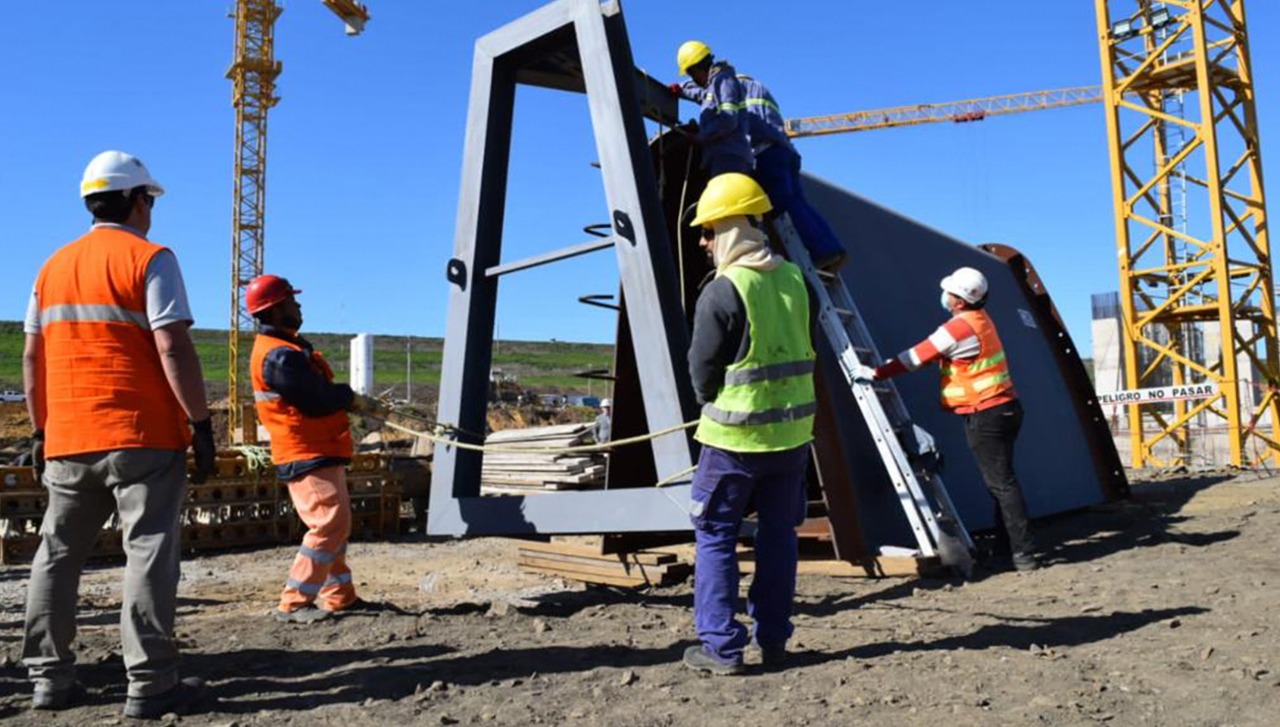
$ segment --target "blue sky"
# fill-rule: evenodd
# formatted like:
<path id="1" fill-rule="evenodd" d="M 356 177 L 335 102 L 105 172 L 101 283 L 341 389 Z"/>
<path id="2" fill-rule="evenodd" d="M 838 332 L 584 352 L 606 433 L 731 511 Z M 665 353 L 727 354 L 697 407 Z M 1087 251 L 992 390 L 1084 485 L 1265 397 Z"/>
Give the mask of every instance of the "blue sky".
<path id="1" fill-rule="evenodd" d="M 451 253 L 474 39 L 542 4 L 537 0 L 465 3 L 370 0 L 372 19 L 364 35 L 351 39 L 318 0 L 290 0 L 276 27 L 282 101 L 270 115 L 266 267 L 303 287 L 308 329 L 439 336 L 446 328 L 444 265 Z M 170 193 L 157 204 L 152 238 L 174 248 L 182 262 L 198 326 L 225 328 L 228 316 L 234 117 L 225 73 L 233 51 L 232 1 L 63 0 L 28 4 L 0 25 L 1 139 L 5 139 L 0 194 L 11 214 L 1 238 L 8 281 L 0 298 L 0 320 L 21 318 L 32 278 L 47 254 L 84 231 L 88 220 L 76 195 L 82 166 L 98 151 L 115 147 L 141 156 Z M 703 3 L 696 14 L 675 0 L 633 0 L 624 5 L 637 64 L 659 78 L 675 80 L 674 53 L 680 42 L 695 37 L 771 87 L 789 117 L 1099 83 L 1093 2 L 1048 3 L 1002 0 L 963 4 L 923 0 L 803 3 L 781 14 L 776 3 Z M 1022 249 L 1036 264 L 1081 347 L 1088 351 L 1089 294 L 1117 288 L 1106 142 L 1100 106 L 1040 112 L 964 125 L 939 125 L 802 140 L 806 169 L 968 242 L 1001 241 Z M 511 260 L 580 241 L 582 225 L 606 220 L 584 99 L 530 88 L 518 97 L 504 256 Z M 498 320 L 501 338 L 608 341 L 615 328 L 606 312 L 576 303 L 578 295 L 616 291 L 615 263 L 607 251 L 504 280 Z M 1252 0 L 1249 9 L 1266 176 L 1280 184 L 1280 54 L 1263 52 L 1280 33 L 1280 7 Z"/>

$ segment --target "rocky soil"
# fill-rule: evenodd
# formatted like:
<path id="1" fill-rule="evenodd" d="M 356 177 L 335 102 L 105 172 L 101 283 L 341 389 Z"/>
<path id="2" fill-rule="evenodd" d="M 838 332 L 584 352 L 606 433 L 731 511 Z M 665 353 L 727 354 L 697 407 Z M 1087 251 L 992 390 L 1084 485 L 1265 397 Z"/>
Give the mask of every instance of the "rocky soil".
<path id="1" fill-rule="evenodd" d="M 179 720 L 192 725 L 374 725 L 435 724 L 738 725 L 823 724 L 1274 725 L 1280 717 L 1280 574 L 1275 545 L 1280 526 L 1280 479 L 1244 475 L 1174 479 L 1135 487 L 1136 500 L 1039 522 L 1049 567 L 1033 573 L 986 572 L 969 581 L 800 578 L 793 660 L 789 668 L 724 679 L 699 676 L 679 666 L 681 650 L 692 641 L 689 585 L 639 594 L 584 588 L 517 572 L 512 541 L 353 543 L 350 556 L 363 597 L 387 603 L 387 610 L 307 627 L 279 625 L 268 618 L 292 554 L 290 547 L 192 558 L 185 563 L 179 626 L 186 674 L 206 678 L 211 690 L 203 713 Z M 0 568 L 0 717 L 15 725 L 119 724 L 124 674 L 118 647 L 119 564 L 93 567 L 82 583 L 78 649 L 90 704 L 54 715 L 27 712 L 28 688 L 19 660 L 25 567 Z"/>

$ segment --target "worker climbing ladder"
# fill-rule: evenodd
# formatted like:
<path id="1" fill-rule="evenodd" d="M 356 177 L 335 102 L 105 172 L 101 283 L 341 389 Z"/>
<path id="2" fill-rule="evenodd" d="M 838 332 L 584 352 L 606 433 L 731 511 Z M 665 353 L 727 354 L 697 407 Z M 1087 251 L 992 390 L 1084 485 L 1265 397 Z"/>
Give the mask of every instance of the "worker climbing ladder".
<path id="1" fill-rule="evenodd" d="M 938 472 L 939 459 L 932 437 L 913 422 L 893 383 L 886 381 L 870 381 L 866 372 L 882 360 L 848 289 L 840 275 L 817 270 L 788 215 L 784 214 L 773 220 L 774 229 L 789 258 L 800 267 L 816 299 L 821 329 L 837 356 L 841 369 L 870 432 L 911 527 L 922 555 L 939 557 L 942 563 L 966 575 L 971 571 L 973 542 L 959 517 Z"/>

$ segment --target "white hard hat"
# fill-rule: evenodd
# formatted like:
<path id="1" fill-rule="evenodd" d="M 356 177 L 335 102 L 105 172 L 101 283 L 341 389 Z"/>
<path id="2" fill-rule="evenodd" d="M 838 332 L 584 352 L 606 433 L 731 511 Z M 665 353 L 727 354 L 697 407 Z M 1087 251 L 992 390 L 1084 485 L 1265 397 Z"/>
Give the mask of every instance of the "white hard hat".
<path id="1" fill-rule="evenodd" d="M 600 405 L 601 408 L 612 407 L 612 400 L 609 398 L 605 398 L 601 400 Z"/>
<path id="2" fill-rule="evenodd" d="M 92 159 L 85 169 L 80 186 L 80 194 L 82 198 L 96 193 L 112 191 L 128 191 L 138 187 L 146 187 L 149 195 L 156 197 L 164 195 L 164 188 L 154 180 L 141 160 L 129 154 L 118 151 L 107 151 L 99 154 Z"/>
<path id="3" fill-rule="evenodd" d="M 985 298 L 988 292 L 988 283 L 984 275 L 979 271 L 970 267 L 961 267 L 941 280 L 940 286 L 943 291 L 953 294 L 971 304 L 977 303 Z"/>

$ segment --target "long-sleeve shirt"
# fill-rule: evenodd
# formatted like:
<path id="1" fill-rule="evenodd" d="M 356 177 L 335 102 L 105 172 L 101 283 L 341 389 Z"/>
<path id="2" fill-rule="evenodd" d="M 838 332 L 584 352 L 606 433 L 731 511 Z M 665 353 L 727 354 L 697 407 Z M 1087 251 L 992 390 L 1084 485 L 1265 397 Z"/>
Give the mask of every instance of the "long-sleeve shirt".
<path id="1" fill-rule="evenodd" d="M 711 67 L 706 88 L 689 80 L 682 85 L 681 97 L 701 105 L 698 133 L 698 142 L 701 148 L 704 168 L 711 170 L 739 165 L 749 171 L 754 164 L 748 133 L 749 116 L 745 111 L 745 92 L 731 65 L 726 62 L 717 62 Z"/>
<path id="2" fill-rule="evenodd" d="M 729 277 L 720 276 L 714 279 L 702 290 L 695 307 L 694 328 L 688 359 L 693 386 L 698 404 L 705 404 L 714 400 L 723 384 L 727 367 L 744 358 L 750 348 L 750 326 L 744 302 Z"/>
<path id="3" fill-rule="evenodd" d="M 785 122 L 778 105 L 770 91 L 764 84 L 752 77 L 745 75 L 737 75 L 744 93 L 743 105 L 748 121 L 748 134 L 753 152 L 757 156 L 774 144 L 783 145 L 794 151 L 794 147 L 786 133 Z"/>
<path id="4" fill-rule="evenodd" d="M 304 416 L 315 417 L 325 416 L 349 409 L 355 394 L 348 384 L 330 381 L 313 367 L 311 359 L 314 350 L 312 344 L 304 338 L 276 328 L 264 327 L 262 333 L 298 344 L 303 350 L 280 346 L 267 353 L 263 361 L 263 382 L 274 392 Z M 276 466 L 277 476 L 282 481 L 293 480 L 316 468 L 348 463 L 348 459 L 327 457 Z"/>

